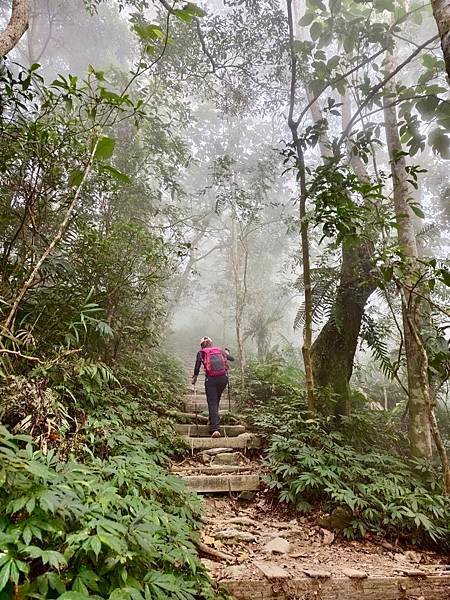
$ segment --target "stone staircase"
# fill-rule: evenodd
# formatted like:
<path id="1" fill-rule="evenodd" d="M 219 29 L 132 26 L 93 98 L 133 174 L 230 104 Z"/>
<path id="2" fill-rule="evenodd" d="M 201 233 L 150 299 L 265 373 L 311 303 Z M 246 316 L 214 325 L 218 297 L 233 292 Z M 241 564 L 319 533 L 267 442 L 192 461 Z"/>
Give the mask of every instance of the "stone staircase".
<path id="1" fill-rule="evenodd" d="M 207 422 L 207 400 L 202 386 L 200 391 L 186 393 L 184 399 L 184 412 L 177 414 L 178 418 L 182 417 L 185 422 L 177 424 L 175 428 L 185 440 L 190 450 L 190 457 L 172 467 L 172 471 L 183 479 L 190 490 L 201 493 L 257 492 L 260 487 L 260 466 L 259 461 L 252 458 L 253 451 L 261 446 L 261 440 L 257 435 L 247 432 L 244 424 L 221 426 L 221 438 L 211 438 Z M 220 404 L 227 409 L 221 409 L 220 413 L 224 417 L 230 413 L 235 407 L 234 403 L 228 398 L 225 391 Z"/>

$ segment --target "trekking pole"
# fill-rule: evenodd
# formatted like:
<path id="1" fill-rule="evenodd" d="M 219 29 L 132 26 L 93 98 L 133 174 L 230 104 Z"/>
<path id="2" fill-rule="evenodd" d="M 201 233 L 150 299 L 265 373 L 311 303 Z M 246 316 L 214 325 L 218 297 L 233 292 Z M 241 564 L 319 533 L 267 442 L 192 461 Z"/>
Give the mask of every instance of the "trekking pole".
<path id="1" fill-rule="evenodd" d="M 230 383 L 228 379 L 228 401 L 229 413 L 231 413 L 231 400 Z"/>
<path id="2" fill-rule="evenodd" d="M 195 417 L 196 433 L 198 436 L 198 414 L 197 395 L 196 384 L 193 384 L 194 398 L 194 409 Z"/>

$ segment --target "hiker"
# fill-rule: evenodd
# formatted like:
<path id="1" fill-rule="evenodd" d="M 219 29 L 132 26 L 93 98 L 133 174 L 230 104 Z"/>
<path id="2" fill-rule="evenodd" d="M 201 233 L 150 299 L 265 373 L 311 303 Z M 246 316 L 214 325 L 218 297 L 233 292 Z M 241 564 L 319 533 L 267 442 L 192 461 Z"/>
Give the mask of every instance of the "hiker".
<path id="1" fill-rule="evenodd" d="M 227 348 L 223 349 L 214 346 L 212 341 L 209 337 L 205 336 L 200 341 L 201 350 L 198 351 L 191 385 L 195 385 L 202 363 L 205 371 L 205 389 L 207 398 L 209 417 L 209 427 L 212 438 L 217 438 L 221 436 L 219 429 L 220 420 L 219 413 L 219 403 L 223 392 L 228 383 L 228 372 L 229 370 L 228 361 L 234 361 Z"/>

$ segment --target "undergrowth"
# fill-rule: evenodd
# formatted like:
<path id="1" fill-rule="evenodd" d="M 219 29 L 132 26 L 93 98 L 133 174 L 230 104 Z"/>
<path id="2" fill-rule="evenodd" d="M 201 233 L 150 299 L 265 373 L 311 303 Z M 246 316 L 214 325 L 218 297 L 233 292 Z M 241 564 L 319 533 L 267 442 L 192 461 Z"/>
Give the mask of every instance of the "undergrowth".
<path id="1" fill-rule="evenodd" d="M 40 599 L 55 598 L 79 600 L 90 598 L 121 600 L 177 599 L 185 600 L 221 598 L 214 590 L 195 549 L 200 507 L 194 497 L 186 491 L 181 480 L 169 474 L 165 469 L 169 455 L 182 451 L 183 445 L 167 420 L 161 417 L 163 411 L 176 405 L 182 371 L 165 372 L 163 364 L 153 364 L 151 369 L 134 365 L 113 370 L 92 362 L 86 370 L 86 361 L 76 358 L 70 368 L 36 370 L 27 378 L 22 376 L 10 377 L 5 383 L 0 407 L 8 428 L 0 426 L 0 596 Z M 75 377 L 81 365 L 83 377 Z"/>
<path id="2" fill-rule="evenodd" d="M 267 445 L 265 462 L 268 469 L 267 484 L 276 493 L 279 500 L 305 512 L 319 509 L 331 513 L 336 507 L 345 507 L 350 515 L 342 533 L 349 538 L 361 537 L 369 532 L 392 539 L 398 539 L 420 545 L 435 545 L 441 548 L 450 547 L 450 501 L 443 493 L 441 476 L 438 466 L 409 458 L 407 441 L 401 419 L 395 412 L 369 412 L 362 407 L 350 417 L 340 419 L 313 415 L 307 411 L 304 400 L 304 390 L 301 377 L 296 384 L 292 379 L 292 367 L 286 367 L 281 359 L 268 365 L 260 364 L 250 366 L 247 404 L 251 406 L 246 418 L 266 437 Z"/>

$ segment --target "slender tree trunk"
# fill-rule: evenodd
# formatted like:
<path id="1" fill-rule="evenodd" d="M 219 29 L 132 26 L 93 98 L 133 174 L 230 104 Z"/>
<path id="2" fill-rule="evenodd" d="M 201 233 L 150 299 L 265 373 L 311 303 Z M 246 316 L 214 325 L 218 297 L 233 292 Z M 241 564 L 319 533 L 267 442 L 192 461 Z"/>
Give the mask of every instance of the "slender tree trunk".
<path id="1" fill-rule="evenodd" d="M 243 327 L 243 317 L 246 300 L 247 286 L 248 249 L 243 243 L 239 249 L 239 237 L 236 232 L 236 225 L 232 216 L 231 227 L 231 232 L 232 236 L 231 245 L 231 262 L 233 277 L 235 297 L 235 309 L 234 313 L 235 319 L 235 331 L 237 344 L 240 378 L 241 387 L 243 388 L 245 384 L 245 354 L 242 327 Z M 243 255 L 243 266 L 241 270 L 241 258 Z"/>
<path id="2" fill-rule="evenodd" d="M 419 265 L 417 261 L 418 255 L 414 226 L 413 213 L 409 204 L 410 198 L 407 169 L 399 134 L 396 108 L 391 101 L 395 91 L 395 84 L 393 79 L 387 84 L 384 100 L 384 111 L 386 138 L 391 166 L 393 185 L 393 197 L 398 229 L 398 239 L 400 248 L 405 258 L 406 265 L 400 292 L 405 299 L 402 305 L 403 328 L 407 367 L 409 399 L 409 440 L 413 456 L 430 458 L 432 454 L 430 422 L 429 417 L 429 396 L 428 381 L 423 381 L 424 357 L 413 328 L 420 333 L 421 313 L 421 301 L 418 295 L 410 293 L 420 277 Z M 388 73 L 395 69 L 393 54 L 388 51 L 386 59 L 386 68 Z"/>
<path id="3" fill-rule="evenodd" d="M 35 282 L 41 268 L 43 264 L 51 254 L 61 240 L 67 229 L 80 196 L 86 182 L 91 172 L 98 143 L 98 138 L 94 144 L 88 161 L 84 169 L 81 180 L 73 195 L 72 199 L 67 209 L 63 220 L 59 226 L 57 231 L 50 243 L 32 269 L 28 277 L 14 298 L 10 311 L 3 324 L 3 330 L 12 332 L 14 323 L 19 306 L 29 290 Z"/>
<path id="4" fill-rule="evenodd" d="M 15 47 L 28 28 L 29 22 L 29 0 L 12 0 L 12 10 L 10 19 L 5 29 L 0 34 L 0 57 L 3 57 Z"/>
<path id="5" fill-rule="evenodd" d="M 294 112 L 296 96 L 297 78 L 297 61 L 295 49 L 295 27 L 292 6 L 292 0 L 287 0 L 291 69 L 291 76 L 288 123 L 296 152 L 296 163 L 300 192 L 299 202 L 301 247 L 302 256 L 305 317 L 303 329 L 303 339 L 302 352 L 305 370 L 307 398 L 307 403 L 309 410 L 314 411 L 316 408 L 314 375 L 311 355 L 312 337 L 312 294 L 308 224 L 306 209 L 307 196 L 305 162 L 302 144 L 298 134 L 299 123 L 294 118 Z"/>
<path id="6" fill-rule="evenodd" d="M 432 0 L 431 2 L 434 16 L 436 21 L 441 41 L 441 45 L 444 58 L 446 71 L 449 78 L 450 78 L 450 0 Z"/>

